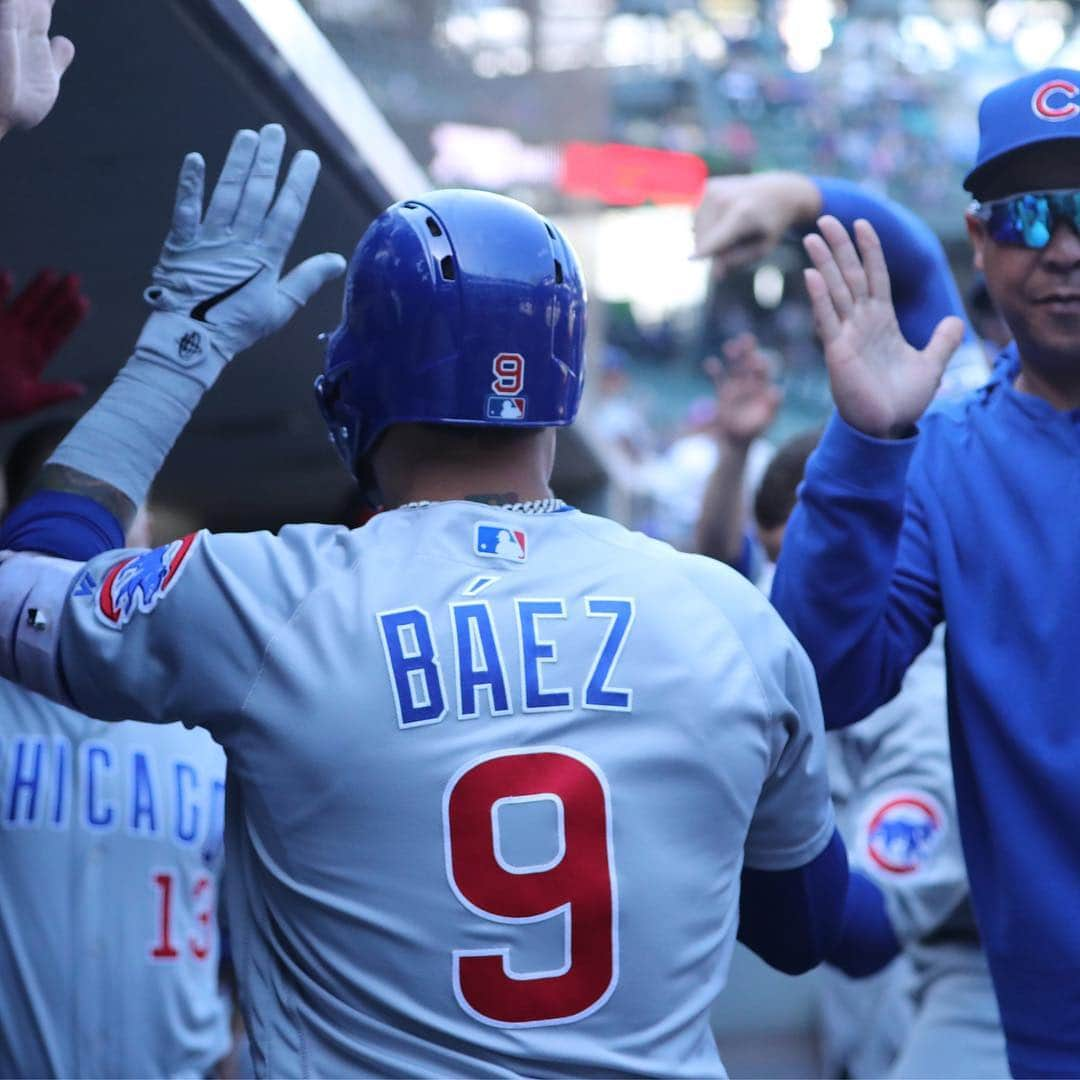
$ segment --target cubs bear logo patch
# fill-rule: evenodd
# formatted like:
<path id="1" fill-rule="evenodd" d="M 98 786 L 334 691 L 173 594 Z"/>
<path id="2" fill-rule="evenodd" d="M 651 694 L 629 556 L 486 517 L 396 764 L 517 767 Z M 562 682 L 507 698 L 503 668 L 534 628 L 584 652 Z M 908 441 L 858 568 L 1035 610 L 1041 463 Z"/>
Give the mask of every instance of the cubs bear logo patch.
<path id="1" fill-rule="evenodd" d="M 866 838 L 867 852 L 875 867 L 892 874 L 908 874 L 917 871 L 934 852 L 941 840 L 945 827 L 944 811 L 936 800 L 923 793 L 892 796 L 880 802 L 869 818 Z"/>
<path id="2" fill-rule="evenodd" d="M 171 543 L 120 561 L 105 574 L 101 584 L 95 609 L 98 617 L 107 625 L 118 630 L 126 625 L 137 611 L 150 613 L 175 583 L 183 566 L 199 535 L 193 533 Z"/>

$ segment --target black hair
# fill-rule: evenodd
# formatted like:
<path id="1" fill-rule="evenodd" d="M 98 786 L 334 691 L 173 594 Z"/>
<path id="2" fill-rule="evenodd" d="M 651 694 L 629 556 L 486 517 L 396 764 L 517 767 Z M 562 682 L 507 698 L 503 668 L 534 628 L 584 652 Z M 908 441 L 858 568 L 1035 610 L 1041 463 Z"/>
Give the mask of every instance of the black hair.
<path id="1" fill-rule="evenodd" d="M 816 428 L 794 436 L 780 446 L 764 473 L 754 500 L 754 515 L 758 525 L 763 530 L 772 530 L 785 524 L 795 506 L 797 489 L 803 478 L 807 460 L 820 441 L 822 429 Z"/>

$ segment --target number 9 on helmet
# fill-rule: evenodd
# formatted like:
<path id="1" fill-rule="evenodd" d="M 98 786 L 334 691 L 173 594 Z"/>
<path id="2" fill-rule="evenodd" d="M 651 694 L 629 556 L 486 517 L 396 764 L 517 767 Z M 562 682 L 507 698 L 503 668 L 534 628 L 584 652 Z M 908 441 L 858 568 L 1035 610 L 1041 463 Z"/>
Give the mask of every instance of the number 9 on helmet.
<path id="1" fill-rule="evenodd" d="M 373 222 L 360 241 L 349 265 L 342 322 L 328 339 L 324 371 L 315 382 L 319 406 L 339 454 L 356 476 L 382 433 L 393 424 L 410 422 L 517 427 L 564 426 L 573 421 L 583 389 L 587 294 L 577 256 L 560 231 L 525 204 L 488 192 L 448 189 L 391 206 Z"/>

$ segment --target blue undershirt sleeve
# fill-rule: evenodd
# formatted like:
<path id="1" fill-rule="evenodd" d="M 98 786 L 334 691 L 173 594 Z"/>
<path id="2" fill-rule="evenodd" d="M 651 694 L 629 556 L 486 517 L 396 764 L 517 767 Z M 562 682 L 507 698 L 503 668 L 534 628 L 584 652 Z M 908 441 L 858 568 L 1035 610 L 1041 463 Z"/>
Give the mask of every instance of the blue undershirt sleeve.
<path id="1" fill-rule="evenodd" d="M 89 497 L 72 493 L 44 490 L 36 492 L 20 503 L 7 515 L 0 526 L 0 550 L 30 551 L 82 562 L 104 552 L 121 548 L 124 544 L 124 532 L 119 520 L 104 507 Z"/>
<path id="2" fill-rule="evenodd" d="M 884 893 L 873 880 L 856 870 L 850 870 L 845 902 L 842 933 L 825 958 L 828 963 L 854 979 L 869 976 L 881 970 L 900 953 L 901 947 L 886 909 Z"/>
<path id="3" fill-rule="evenodd" d="M 826 728 L 835 729 L 860 720 L 897 693 L 906 669 L 925 647 L 942 616 L 940 589 L 919 487 L 907 477 L 918 439 L 878 440 L 856 431 L 835 414 L 807 466 L 797 505 L 789 521 L 771 592 L 772 602 L 810 656 L 817 676 Z"/>
<path id="4" fill-rule="evenodd" d="M 741 878 L 739 940 L 769 965 L 787 974 L 801 974 L 826 960 L 855 978 L 881 970 L 901 949 L 887 915 L 881 890 L 870 880 L 858 872 L 849 872 L 847 854 L 838 831 L 834 832 L 825 849 L 809 863 L 791 870 L 771 871 L 744 868 Z"/>
<path id="5" fill-rule="evenodd" d="M 738 939 L 771 966 L 787 974 L 800 974 L 820 964 L 840 940 L 849 874 L 846 849 L 836 830 L 822 852 L 805 865 L 790 870 L 768 871 L 745 867 L 741 876 L 740 909 Z"/>
<path id="6" fill-rule="evenodd" d="M 916 215 L 889 199 L 872 194 L 854 182 L 836 179 L 814 177 L 821 194 L 823 213 L 834 215 L 850 229 L 858 218 L 864 218 L 872 225 L 880 238 L 891 278 L 893 299 L 901 329 L 906 339 L 916 348 L 924 348 L 938 323 L 947 316 L 955 315 L 967 321 L 965 310 L 943 247 L 934 232 Z M 967 338 L 974 341 L 973 331 L 968 327 Z"/>

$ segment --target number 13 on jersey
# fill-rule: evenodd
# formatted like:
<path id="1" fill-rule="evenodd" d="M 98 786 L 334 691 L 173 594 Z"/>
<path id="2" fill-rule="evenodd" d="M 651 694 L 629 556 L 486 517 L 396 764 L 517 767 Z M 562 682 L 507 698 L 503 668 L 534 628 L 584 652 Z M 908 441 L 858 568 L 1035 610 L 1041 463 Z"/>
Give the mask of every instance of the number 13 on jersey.
<path id="1" fill-rule="evenodd" d="M 610 799 L 606 780 L 596 764 L 579 753 L 559 746 L 497 752 L 469 763 L 451 778 L 444 797 L 444 833 L 447 873 L 451 887 L 465 908 L 488 921 L 516 925 L 556 918 L 564 919 L 565 959 L 560 970 L 531 974 L 514 973 L 508 949 L 453 951 L 453 981 L 458 1004 L 477 1020 L 497 1026 L 528 1026 L 574 1022 L 592 1013 L 608 999 L 618 979 L 617 893 L 611 838 Z M 498 828 L 499 809 L 505 802 L 554 801 L 559 828 L 556 856 L 542 866 L 510 866 L 500 854 Z"/>

